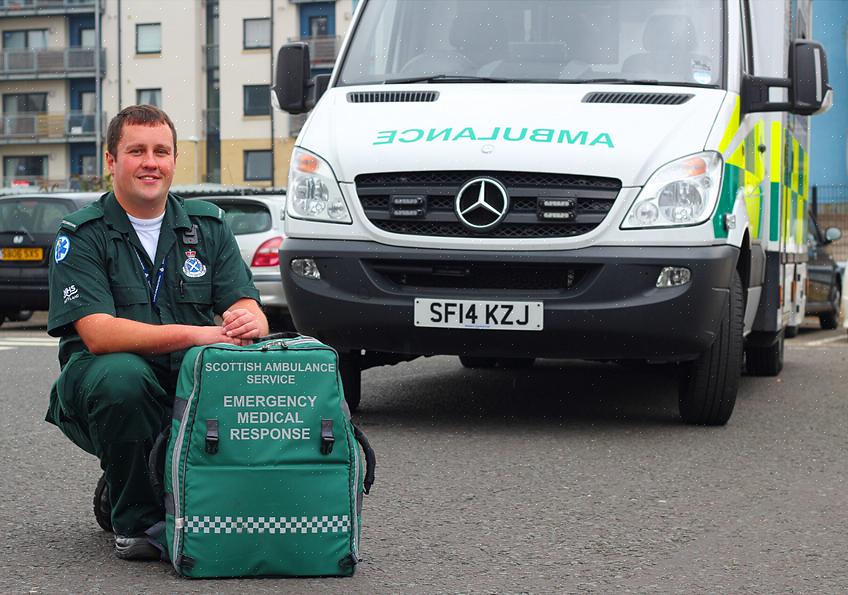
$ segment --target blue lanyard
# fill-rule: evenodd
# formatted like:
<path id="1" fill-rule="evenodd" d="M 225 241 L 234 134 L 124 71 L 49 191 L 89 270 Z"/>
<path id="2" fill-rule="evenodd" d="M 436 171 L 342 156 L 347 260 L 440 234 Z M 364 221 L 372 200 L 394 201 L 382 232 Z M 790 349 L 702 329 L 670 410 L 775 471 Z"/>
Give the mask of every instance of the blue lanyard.
<path id="1" fill-rule="evenodd" d="M 138 249 L 133 246 L 136 255 L 143 272 L 150 294 L 152 305 L 155 307 L 157 303 L 159 294 L 166 269 L 167 255 L 164 258 L 158 270 L 155 285 L 153 284 L 149 270 L 145 265 Z"/>

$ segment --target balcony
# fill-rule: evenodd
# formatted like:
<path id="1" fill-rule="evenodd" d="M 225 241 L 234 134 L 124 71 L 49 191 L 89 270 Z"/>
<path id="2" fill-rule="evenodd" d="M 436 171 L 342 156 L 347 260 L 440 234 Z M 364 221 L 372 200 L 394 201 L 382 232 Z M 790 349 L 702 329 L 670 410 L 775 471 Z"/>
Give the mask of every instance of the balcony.
<path id="1" fill-rule="evenodd" d="M 104 181 L 100 176 L 86 175 L 73 175 L 68 178 L 49 178 L 42 176 L 20 175 L 16 176 L 2 176 L 2 187 L 0 187 L 0 195 L 34 192 L 89 191 L 93 192 L 106 190 Z"/>
<path id="2" fill-rule="evenodd" d="M 207 136 L 220 134 L 220 108 L 211 108 L 209 109 L 203 110 L 203 129 Z"/>
<path id="3" fill-rule="evenodd" d="M 58 79 L 88 77 L 96 76 L 96 48 L 65 48 L 64 49 L 8 50 L 0 52 L 0 80 L 43 79 Z M 100 49 L 100 66 L 101 74 L 105 74 L 105 50 Z"/>
<path id="4" fill-rule="evenodd" d="M 0 116 L 0 144 L 33 143 L 92 142 L 96 140 L 96 114 L 71 111 L 66 113 L 52 114 L 45 113 L 8 115 Z"/>
<path id="5" fill-rule="evenodd" d="M 96 0 L 0 0 L 0 17 L 7 17 L 74 14 L 95 12 L 96 8 Z M 101 2 L 101 11 L 105 5 L 105 2 Z"/>
<path id="6" fill-rule="evenodd" d="M 216 69 L 219 67 L 219 45 L 215 44 L 216 45 L 207 45 L 203 46 L 204 52 L 204 62 L 203 67 L 205 71 Z"/>
<path id="7" fill-rule="evenodd" d="M 329 68 L 333 66 L 337 57 L 342 44 L 343 36 L 316 36 L 314 37 L 297 37 L 289 38 L 289 42 L 305 42 L 309 45 L 311 66 L 316 67 Z"/>

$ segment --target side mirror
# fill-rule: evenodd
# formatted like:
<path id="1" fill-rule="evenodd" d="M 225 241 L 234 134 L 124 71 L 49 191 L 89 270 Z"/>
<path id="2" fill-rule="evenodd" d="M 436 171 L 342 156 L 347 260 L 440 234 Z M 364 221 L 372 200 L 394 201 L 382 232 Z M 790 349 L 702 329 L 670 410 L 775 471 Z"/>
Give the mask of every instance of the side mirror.
<path id="1" fill-rule="evenodd" d="M 842 238 L 842 233 L 840 228 L 834 227 L 829 227 L 825 233 L 825 238 L 828 243 L 837 241 Z"/>
<path id="2" fill-rule="evenodd" d="M 303 42 L 294 42 L 282 46 L 278 53 L 275 74 L 275 85 L 272 87 L 278 108 L 291 114 L 299 114 L 307 112 L 313 107 L 314 103 L 309 100 L 310 91 L 313 84 L 311 80 L 311 68 L 308 43 Z"/>
<path id="3" fill-rule="evenodd" d="M 805 40 L 796 40 L 791 44 L 789 60 L 789 76 L 791 83 L 791 93 L 792 112 L 801 115 L 811 115 L 827 111 L 832 106 L 832 90 L 829 84 L 826 54 L 824 48 L 817 42 Z"/>
<path id="4" fill-rule="evenodd" d="M 789 56 L 789 78 L 756 77 L 745 75 L 742 82 L 741 95 L 741 106 L 743 113 L 788 111 L 795 114 L 807 116 L 825 112 L 832 106 L 832 91 L 828 81 L 826 54 L 822 46 L 817 42 L 805 40 L 797 40 L 792 43 Z M 770 91 L 774 88 L 787 89 L 788 101 L 770 101 Z"/>

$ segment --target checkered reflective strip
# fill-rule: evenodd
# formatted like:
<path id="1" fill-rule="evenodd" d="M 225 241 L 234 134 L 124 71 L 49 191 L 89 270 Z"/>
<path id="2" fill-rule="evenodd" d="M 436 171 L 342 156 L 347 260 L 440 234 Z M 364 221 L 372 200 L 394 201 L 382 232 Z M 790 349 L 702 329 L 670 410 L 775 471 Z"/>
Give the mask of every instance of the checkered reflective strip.
<path id="1" fill-rule="evenodd" d="M 274 534 L 298 533 L 307 534 L 348 532 L 350 524 L 348 515 L 341 516 L 283 517 L 246 517 L 194 516 L 187 519 L 185 525 L 187 531 L 192 533 L 217 534 L 267 533 Z"/>

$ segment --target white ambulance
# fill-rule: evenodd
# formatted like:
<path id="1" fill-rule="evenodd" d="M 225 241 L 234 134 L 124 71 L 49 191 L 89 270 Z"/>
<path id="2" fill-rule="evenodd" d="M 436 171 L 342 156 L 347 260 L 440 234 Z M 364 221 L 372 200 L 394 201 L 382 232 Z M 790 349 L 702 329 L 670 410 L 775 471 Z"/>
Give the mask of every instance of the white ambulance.
<path id="1" fill-rule="evenodd" d="M 297 329 L 339 349 L 346 396 L 353 409 L 360 403 L 360 369 L 435 354 L 457 354 L 466 367 L 528 366 L 541 357 L 676 363 L 680 373 L 679 411 L 687 424 L 721 425 L 732 415 L 743 361 L 752 375 L 777 375 L 782 367 L 784 332 L 804 316 L 809 116 L 828 109 L 831 99 L 824 50 L 810 38 L 811 2 L 800 0 L 360 0 L 332 75 L 311 76 L 308 46 L 292 43 L 280 48 L 274 92 L 277 106 L 291 113 L 311 113 L 296 142 L 290 169 L 285 240 L 279 254 L 285 291 Z"/>

